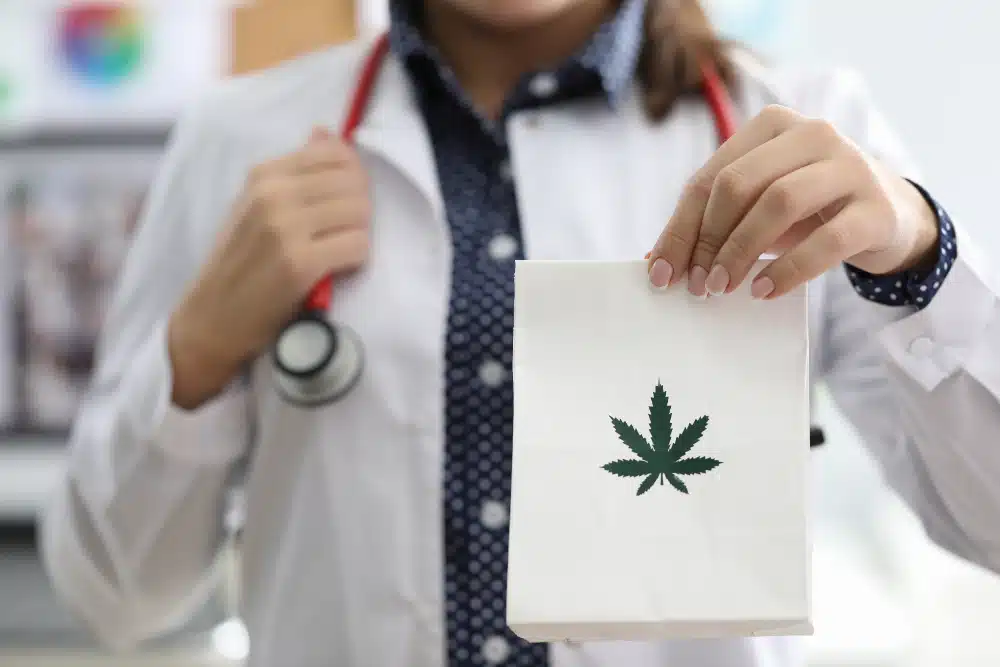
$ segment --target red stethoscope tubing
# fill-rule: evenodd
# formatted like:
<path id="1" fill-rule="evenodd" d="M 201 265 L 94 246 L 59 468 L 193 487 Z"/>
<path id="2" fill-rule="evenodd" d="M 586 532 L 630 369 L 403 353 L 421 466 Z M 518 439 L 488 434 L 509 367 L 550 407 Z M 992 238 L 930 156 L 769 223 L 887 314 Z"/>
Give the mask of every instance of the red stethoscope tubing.
<path id="1" fill-rule="evenodd" d="M 736 122 L 733 103 L 723 82 L 715 68 L 709 62 L 704 62 L 701 67 L 703 80 L 703 95 L 712 113 L 716 126 L 719 146 L 723 144 L 736 133 Z"/>
<path id="2" fill-rule="evenodd" d="M 387 54 L 389 46 L 388 34 L 382 34 L 375 44 L 366 60 L 349 106 L 347 115 L 341 130 L 341 137 L 345 143 L 352 143 L 355 132 L 361 124 L 368 103 L 372 97 L 374 87 L 381 64 Z M 327 312 L 332 302 L 334 276 L 330 275 L 319 281 L 312 289 L 307 298 L 305 306 L 307 311 Z"/>
<path id="3" fill-rule="evenodd" d="M 371 98 L 378 73 L 389 48 L 388 34 L 384 33 L 377 40 L 366 60 L 348 108 L 348 112 L 341 131 L 341 138 L 347 143 L 352 143 L 355 132 L 362 122 L 365 110 Z M 720 145 L 728 140 L 735 132 L 736 125 L 732 102 L 718 72 L 709 63 L 704 63 L 702 67 L 703 83 L 703 94 L 713 116 Z M 305 306 L 307 311 L 327 312 L 332 302 L 333 294 L 334 276 L 330 275 L 319 281 L 309 293 Z"/>

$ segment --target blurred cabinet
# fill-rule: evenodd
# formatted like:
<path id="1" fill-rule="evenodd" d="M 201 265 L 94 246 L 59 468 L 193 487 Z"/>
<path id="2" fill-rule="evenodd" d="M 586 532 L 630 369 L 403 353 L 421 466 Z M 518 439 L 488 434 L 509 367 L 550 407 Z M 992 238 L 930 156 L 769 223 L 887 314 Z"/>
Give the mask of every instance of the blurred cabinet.
<path id="1" fill-rule="evenodd" d="M 251 4 L 233 8 L 230 23 L 230 73 L 241 74 L 270 67 L 292 58 L 353 38 L 357 31 L 357 13 L 354 0 L 257 0 Z"/>

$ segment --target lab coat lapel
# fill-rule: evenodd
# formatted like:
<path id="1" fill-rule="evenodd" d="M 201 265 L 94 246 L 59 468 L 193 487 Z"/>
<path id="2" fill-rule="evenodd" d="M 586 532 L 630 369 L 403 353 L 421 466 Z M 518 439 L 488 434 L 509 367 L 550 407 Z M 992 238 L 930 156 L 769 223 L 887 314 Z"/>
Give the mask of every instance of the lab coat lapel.
<path id="1" fill-rule="evenodd" d="M 431 141 L 415 98 L 411 83 L 402 65 L 397 58 L 390 53 L 383 63 L 362 125 L 358 129 L 354 139 L 357 147 L 387 161 L 401 173 L 419 192 L 431 207 L 436 218 L 443 220 L 444 210 Z"/>

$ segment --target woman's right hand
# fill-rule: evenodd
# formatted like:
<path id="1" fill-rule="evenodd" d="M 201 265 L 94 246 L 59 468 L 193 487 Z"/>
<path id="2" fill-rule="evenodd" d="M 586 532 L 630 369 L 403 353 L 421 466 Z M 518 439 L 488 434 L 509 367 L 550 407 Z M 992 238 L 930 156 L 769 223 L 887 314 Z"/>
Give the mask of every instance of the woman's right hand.
<path id="1" fill-rule="evenodd" d="M 221 392 L 246 363 L 273 342 L 285 324 L 295 316 L 312 287 L 324 276 L 358 269 L 368 256 L 371 207 L 367 178 L 357 155 L 348 144 L 318 128 L 303 149 L 253 168 L 221 240 L 199 276 L 172 315 L 168 326 L 168 345 L 173 374 L 173 404 L 191 411 Z"/>

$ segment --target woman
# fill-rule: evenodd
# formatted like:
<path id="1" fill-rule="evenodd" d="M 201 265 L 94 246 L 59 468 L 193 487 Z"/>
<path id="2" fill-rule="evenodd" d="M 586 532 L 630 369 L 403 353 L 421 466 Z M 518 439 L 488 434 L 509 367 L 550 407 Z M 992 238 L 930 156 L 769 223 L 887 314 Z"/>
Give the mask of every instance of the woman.
<path id="1" fill-rule="evenodd" d="M 717 42 L 694 0 L 396 0 L 392 6 L 391 49 L 353 149 L 333 137 L 373 40 L 366 39 L 226 84 L 180 125 L 140 228 L 107 326 L 93 391 L 75 426 L 68 475 L 43 529 L 47 562 L 57 587 L 107 641 L 123 647 L 167 628 L 202 590 L 219 543 L 222 499 L 238 463 L 246 461 L 245 606 L 253 665 L 647 665 L 743 667 L 795 664 L 783 639 L 664 644 L 526 645 L 506 631 L 503 614 L 512 394 L 510 380 L 513 261 L 524 254 L 539 258 L 635 258 L 650 250 L 650 282 L 717 298 L 749 279 L 758 298 L 775 298 L 812 279 L 816 376 L 824 378 L 934 539 L 968 560 L 1000 570 L 1000 459 L 993 441 L 1000 430 L 1000 313 L 996 280 L 934 200 L 911 181 L 913 170 L 853 79 L 838 75 L 802 75 L 766 70 Z M 316 280 L 330 271 L 340 275 L 333 315 L 362 335 L 369 360 L 362 382 L 342 400 L 312 412 L 282 401 L 265 352 Z M 712 116 L 701 95 L 700 64 L 707 60 L 729 81 L 742 126 L 719 151 Z M 760 276 L 747 275 L 752 260 L 771 246 L 786 250 Z"/>

